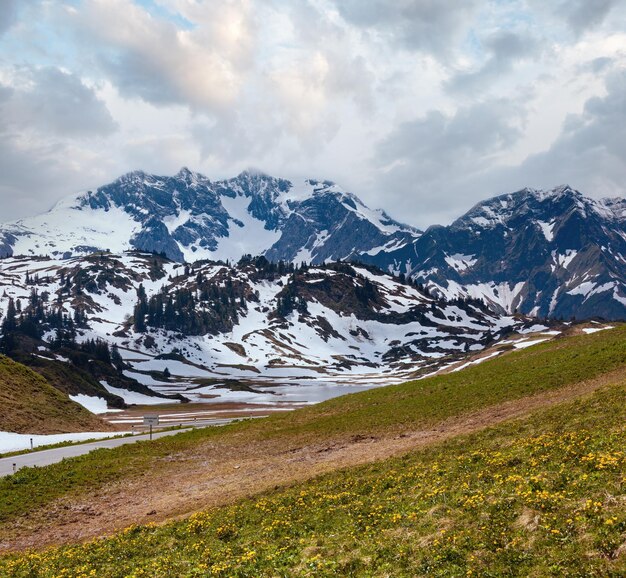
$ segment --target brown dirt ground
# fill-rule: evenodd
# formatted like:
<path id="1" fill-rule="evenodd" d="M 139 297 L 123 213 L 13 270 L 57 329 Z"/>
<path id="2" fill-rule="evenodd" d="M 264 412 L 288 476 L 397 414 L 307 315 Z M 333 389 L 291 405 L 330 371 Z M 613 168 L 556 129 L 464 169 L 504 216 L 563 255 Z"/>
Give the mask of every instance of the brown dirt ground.
<path id="1" fill-rule="evenodd" d="M 166 457 L 156 468 L 158 474 L 150 473 L 131 479 L 123 479 L 79 500 L 64 498 L 33 514 L 22 517 L 0 532 L 0 551 L 20 550 L 30 548 L 40 549 L 49 546 L 83 541 L 113 533 L 130 525 L 151 522 L 162 522 L 182 517 L 203 509 L 225 505 L 261 492 L 296 483 L 333 470 L 377 461 L 398 455 L 463 434 L 472 433 L 507 420 L 523 417 L 536 410 L 580 397 L 607 385 L 626 382 L 626 367 L 597 378 L 557 390 L 507 402 L 468 414 L 448 419 L 427 429 L 415 429 L 375 436 L 355 436 L 310 443 L 303 439 L 263 440 L 250 440 L 238 435 L 217 441 L 209 441 L 193 450 Z"/>

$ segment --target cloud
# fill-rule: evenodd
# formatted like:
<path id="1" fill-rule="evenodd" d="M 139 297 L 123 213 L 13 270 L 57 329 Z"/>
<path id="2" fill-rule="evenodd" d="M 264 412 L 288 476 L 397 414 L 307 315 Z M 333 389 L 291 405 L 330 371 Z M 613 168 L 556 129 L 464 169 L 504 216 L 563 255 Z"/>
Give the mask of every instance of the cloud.
<path id="1" fill-rule="evenodd" d="M 626 69 L 622 69 L 610 73 L 606 81 L 606 95 L 602 97 L 591 97 L 585 104 L 582 113 L 569 115 L 558 138 L 546 151 L 529 156 L 520 166 L 504 173 L 502 180 L 518 180 L 523 177 L 529 185 L 568 183 L 579 188 L 591 196 L 624 194 L 624 184 L 626 180 L 626 132 L 622 129 L 626 124 Z"/>
<path id="2" fill-rule="evenodd" d="M 446 88 L 454 93 L 470 93 L 489 90 L 496 81 L 512 70 L 515 64 L 533 57 L 539 53 L 539 43 L 532 35 L 509 31 L 498 31 L 487 38 L 483 43 L 489 55 L 485 63 L 477 70 L 459 73 L 453 76 L 446 84 Z"/>
<path id="3" fill-rule="evenodd" d="M 580 65 L 579 70 L 582 72 L 590 72 L 593 74 L 597 75 L 604 72 L 614 64 L 614 59 L 610 57 L 598 57 L 591 60 Z"/>
<path id="4" fill-rule="evenodd" d="M 14 74 L 15 86 L 0 85 L 3 90 L 0 94 L 0 128 L 7 130 L 32 131 L 59 136 L 74 136 L 79 137 L 110 134 L 116 129 L 116 125 L 104 103 L 98 99 L 93 90 L 82 83 L 81 79 L 52 67 L 37 69 L 24 68 L 16 70 Z"/>
<path id="5" fill-rule="evenodd" d="M 520 129 L 515 120 L 519 117 L 519 109 L 511 102 L 504 100 L 490 100 L 459 109 L 454 115 L 448 116 L 439 111 L 432 111 L 422 118 L 399 125 L 379 146 L 377 151 L 379 160 L 387 165 L 410 162 L 424 175 L 438 176 L 452 162 L 459 167 L 475 166 L 480 163 L 491 159 L 492 155 L 512 144 L 520 135 Z"/>
<path id="6" fill-rule="evenodd" d="M 336 135 L 352 111 L 371 113 L 375 106 L 373 88 L 376 79 L 369 64 L 352 41 L 350 33 L 331 19 L 328 13 L 307 2 L 290 3 L 286 7 L 269 2 L 257 13 L 257 20 L 262 20 L 272 34 L 270 50 L 263 61 L 248 74 L 246 88 L 237 100 L 237 105 L 217 115 L 198 116 L 192 126 L 191 131 L 201 148 L 203 158 L 223 164 L 258 164 L 275 154 L 282 154 L 284 159 L 300 155 L 308 159 L 323 152 Z"/>
<path id="7" fill-rule="evenodd" d="M 2 177 L 0 185 L 0 199 L 11 199 L 3 214 L 8 216 L 40 212 L 61 192 L 66 193 L 83 186 L 93 178 L 103 176 L 102 168 L 107 166 L 107 161 L 101 158 L 90 149 L 89 143 L 112 134 L 116 129 L 116 125 L 103 102 L 76 76 L 51 67 L 36 69 L 23 67 L 13 70 L 4 83 L 0 83 L 0 173 Z"/>
<path id="8" fill-rule="evenodd" d="M 568 0 L 559 4 L 554 13 L 563 16 L 564 16 L 569 26 L 575 34 L 580 35 L 589 29 L 599 26 L 605 19 L 608 14 L 619 2 L 619 0 Z"/>
<path id="9" fill-rule="evenodd" d="M 500 161 L 499 154 L 515 143 L 520 136 L 523 117 L 519 118 L 520 107 L 504 101 L 496 102 L 491 101 L 462 109 L 451 117 L 434 111 L 425 117 L 398 127 L 378 146 L 378 156 L 386 165 L 386 170 L 378 180 L 378 188 L 387 192 L 390 207 L 396 207 L 395 214 L 418 214 L 416 225 L 426 226 L 435 222 L 446 223 L 482 199 L 528 186 L 547 189 L 566 182 L 592 197 L 609 196 L 623 196 L 626 179 L 626 133 L 620 128 L 626 125 L 626 68 L 611 73 L 606 79 L 606 96 L 588 98 L 581 113 L 568 115 L 559 135 L 543 152 L 532 154 L 518 164 L 508 165 Z"/>
<path id="10" fill-rule="evenodd" d="M 63 2 L 32 0 L 0 0 L 0 59 L 0 200 L 5 200 L 7 219 L 20 211 L 15 197 L 46 207 L 55 196 L 105 183 L 126 171 L 139 168 L 168 173 L 185 164 L 216 178 L 229 176 L 250 165 L 280 176 L 329 178 L 349 188 L 373 206 L 382 206 L 401 219 L 424 226 L 438 220 L 446 222 L 480 199 L 527 185 L 546 187 L 565 181 L 586 191 L 616 191 L 624 170 L 619 129 L 623 124 L 614 74 L 625 66 L 624 1 L 461 0 L 297 0 L 67 0 Z"/>
<path id="11" fill-rule="evenodd" d="M 3 0 L 0 4 L 0 36 L 12 26 L 15 22 L 17 17 L 18 5 L 18 0 Z"/>
<path id="12" fill-rule="evenodd" d="M 427 204 L 430 218 L 448 213 L 451 205 L 462 203 L 469 192 L 462 186 L 464 181 L 469 181 L 489 170 L 498 160 L 499 155 L 513 145 L 520 136 L 525 110 L 519 103 L 502 99 L 492 99 L 461 108 L 451 116 L 438 111 L 432 111 L 420 118 L 399 125 L 379 144 L 375 152 L 374 161 L 382 170 L 378 180 L 378 186 L 381 190 L 388 191 L 389 205 L 400 207 L 400 212 L 415 212 L 414 204 L 418 198 Z M 433 222 L 421 222 L 422 226 Z"/>
<path id="13" fill-rule="evenodd" d="M 388 37 L 405 49 L 431 53 L 439 57 L 448 55 L 455 45 L 463 31 L 467 29 L 478 4 L 477 0 L 450 0 L 446 2 L 439 0 L 398 0 L 391 2 L 384 0 L 373 0 L 366 2 L 362 0 L 337 0 L 336 7 L 340 14 L 346 22 Z"/>
<path id="14" fill-rule="evenodd" d="M 189 4 L 188 18 L 196 18 L 191 29 L 180 28 L 172 19 L 154 16 L 130 0 L 87 0 L 78 8 L 64 8 L 63 19 L 71 24 L 83 48 L 93 55 L 94 62 L 109 78 L 124 96 L 141 98 L 148 102 L 161 105 L 183 104 L 199 111 L 210 112 L 219 111 L 232 104 L 238 95 L 243 83 L 242 71 L 248 66 L 252 47 L 253 29 L 247 2 L 234 0 L 227 2 L 212 1 L 202 4 Z"/>

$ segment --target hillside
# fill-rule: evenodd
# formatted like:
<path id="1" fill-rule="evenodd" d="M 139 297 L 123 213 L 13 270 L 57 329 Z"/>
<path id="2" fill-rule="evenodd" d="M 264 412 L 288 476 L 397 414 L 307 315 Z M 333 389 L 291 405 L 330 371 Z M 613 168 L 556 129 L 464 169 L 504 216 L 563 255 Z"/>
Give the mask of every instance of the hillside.
<path id="1" fill-rule="evenodd" d="M 528 417 L 371 465 L 334 472 L 305 483 L 255 496 L 230 506 L 198 513 L 185 520 L 164 525 L 132 526 L 112 538 L 30 554 L 10 555 L 0 559 L 0 569 L 14 576 L 44 576 L 94 570 L 97 575 L 204 576 L 411 576 L 424 575 L 447 576 L 622 576 L 626 570 L 624 484 L 626 417 L 624 373 L 619 379 L 609 379 L 594 393 L 541 410 Z M 602 346 L 597 338 L 570 343 L 574 355 L 585 356 L 585 349 L 609 349 L 610 338 Z M 542 358 L 536 355 L 525 359 L 529 370 Z"/>
<path id="2" fill-rule="evenodd" d="M 38 374 L 26 367 L 4 356 L 0 356 L 0 427 L 0 431 L 47 434 L 81 431 L 107 431 L 111 427 L 52 386 Z"/>
<path id="3" fill-rule="evenodd" d="M 335 469 L 381 460 L 531 413 L 538 409 L 565 402 L 626 380 L 625 327 L 585 335 L 556 339 L 523 350 L 513 351 L 462 371 L 342 397 L 301 410 L 219 428 L 190 432 L 150 444 L 135 444 L 112 451 L 105 450 L 38 470 L 22 470 L 15 476 L 0 480 L 0 548 L 38 547 L 110 533 L 131 524 L 161 521 L 206 507 L 221 506 L 279 485 L 292 484 Z M 62 505 L 72 503 L 73 507 L 65 513 Z"/>
<path id="4" fill-rule="evenodd" d="M 338 260 L 366 262 L 413 279 L 439 296 L 483 299 L 498 314 L 519 313 L 558 320 L 602 318 L 609 320 L 626 319 L 626 202 L 623 198 L 593 199 L 566 185 L 547 190 L 525 189 L 484 200 L 448 226 L 433 225 L 423 232 L 394 220 L 381 210 L 371 210 L 356 196 L 330 181 L 310 179 L 296 182 L 248 170 L 231 179 L 215 181 L 184 168 L 174 176 L 160 176 L 134 171 L 92 191 L 68 196 L 47 213 L 0 225 L 0 256 L 50 257 L 59 261 L 103 251 L 118 253 L 136 250 L 161 254 L 177 262 L 237 261 L 246 254 L 261 254 L 273 262 L 321 264 Z"/>
<path id="5" fill-rule="evenodd" d="M 231 392 L 215 386 L 228 378 L 263 387 L 329 378 L 332 382 L 373 384 L 398 382 L 429 373 L 470 353 L 480 352 L 493 341 L 514 331 L 535 332 L 549 329 L 532 318 L 494 314 L 480 300 L 439 300 L 405 278 L 388 275 L 374 267 L 334 262 L 317 266 L 272 263 L 263 257 L 245 257 L 236 263 L 200 261 L 188 266 L 154 255 L 137 253 L 101 254 L 67 259 L 9 257 L 0 261 L 0 308 L 14 313 L 5 316 L 3 326 L 31 336 L 29 350 L 36 354 L 32 361 L 44 366 L 43 356 L 57 361 L 57 375 L 63 363 L 84 369 L 82 381 L 91 381 L 86 394 L 107 397 L 97 391 L 114 385 L 115 390 L 144 387 L 162 394 L 181 395 L 194 401 L 206 395 L 227 397 Z M 80 359 L 75 351 L 93 338 L 106 343 L 121 356 L 117 377 L 96 369 L 105 367 Z M 110 355 L 103 355 L 111 370 Z M 167 367 L 170 379 L 162 374 Z"/>

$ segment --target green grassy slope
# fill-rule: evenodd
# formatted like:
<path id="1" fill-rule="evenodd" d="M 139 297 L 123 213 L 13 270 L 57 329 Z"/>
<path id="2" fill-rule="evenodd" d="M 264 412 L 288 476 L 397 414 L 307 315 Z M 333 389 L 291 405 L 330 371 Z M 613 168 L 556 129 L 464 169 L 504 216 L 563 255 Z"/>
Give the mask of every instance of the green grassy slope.
<path id="1" fill-rule="evenodd" d="M 75 431 L 101 431 L 108 428 L 104 422 L 73 401 L 53 387 L 34 371 L 4 356 L 0 356 L 0 431 L 8 431 L 20 433 L 57 433 Z"/>
<path id="2" fill-rule="evenodd" d="M 611 330 L 547 342 L 528 349 L 514 352 L 460 372 L 347 396 L 291 413 L 227 426 L 194 431 L 148 443 L 138 443 L 111 450 L 102 450 L 45 468 L 20 470 L 17 475 L 0 479 L 0 527 L 22 515 L 35 512 L 59 498 L 86 495 L 116 480 L 137 478 L 149 471 L 158 476 L 169 463 L 163 457 L 181 452 L 189 452 L 195 456 L 218 451 L 216 444 L 227 443 L 233 452 L 233 443 L 251 444 L 260 439 L 274 439 L 281 447 L 352 435 L 366 435 L 378 432 L 399 432 L 422 427 L 500 402 L 580 382 L 626 366 L 626 326 Z"/>
<path id="3" fill-rule="evenodd" d="M 611 385 L 591 396 L 539 412 L 524 420 L 508 423 L 397 459 L 334 473 L 282 491 L 268 493 L 232 506 L 194 515 L 185 521 L 156 526 L 131 527 L 115 537 L 38 553 L 0 557 L 0 575 L 20 577 L 85 576 L 198 576 L 246 577 L 251 576 L 578 576 L 624 576 L 626 572 L 626 422 L 625 385 Z"/>

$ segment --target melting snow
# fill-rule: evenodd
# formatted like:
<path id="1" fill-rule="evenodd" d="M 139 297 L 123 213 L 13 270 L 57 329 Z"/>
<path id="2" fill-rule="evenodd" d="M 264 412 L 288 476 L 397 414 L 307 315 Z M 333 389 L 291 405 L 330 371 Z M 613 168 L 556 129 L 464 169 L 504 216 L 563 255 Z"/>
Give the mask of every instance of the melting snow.
<path id="1" fill-rule="evenodd" d="M 252 216 L 247 210 L 252 199 L 238 194 L 234 199 L 226 196 L 221 197 L 222 204 L 231 217 L 242 223 L 243 227 L 231 220 L 229 222 L 229 236 L 219 239 L 218 248 L 211 254 L 213 259 L 222 260 L 237 260 L 244 254 L 252 254 L 256 255 L 267 251 L 272 245 L 278 241 L 281 235 L 280 231 L 273 231 L 265 229 L 265 223 Z"/>
<path id="2" fill-rule="evenodd" d="M 122 398 L 127 405 L 154 405 L 166 403 L 178 403 L 178 400 L 166 400 L 162 398 L 150 396 L 140 393 L 120 388 L 113 387 L 103 380 L 99 382 L 105 387 L 105 389 L 109 392 Z"/>
<path id="3" fill-rule="evenodd" d="M 93 396 L 89 396 L 84 394 L 79 394 L 75 395 L 70 395 L 69 398 L 78 403 L 88 410 L 92 413 L 97 414 L 105 413 L 113 411 L 121 411 L 119 410 L 109 410 L 107 406 L 107 401 L 103 398 Z"/>
<path id="4" fill-rule="evenodd" d="M 516 349 L 523 349 L 549 340 L 549 338 L 544 338 L 546 339 L 527 340 L 515 342 L 512 343 L 513 345 Z"/>
<path id="5" fill-rule="evenodd" d="M 453 268 L 457 271 L 460 272 L 472 267 L 477 261 L 474 255 L 465 255 L 459 253 L 451 255 L 445 257 L 445 261 Z"/>
<path id="6" fill-rule="evenodd" d="M 551 242 L 554 237 L 553 233 L 556 222 L 547 223 L 542 221 L 535 221 L 540 228 L 547 241 Z"/>
<path id="7" fill-rule="evenodd" d="M 70 433 L 46 435 L 34 434 L 22 434 L 10 432 L 0 432 L 0 453 L 6 453 L 30 449 L 30 441 L 32 437 L 34 447 L 49 445 L 70 441 L 75 442 L 121 436 L 130 432 L 90 432 Z"/>
<path id="8" fill-rule="evenodd" d="M 587 328 L 583 328 L 582 331 L 587 334 L 591 334 L 600 331 L 613 328 L 613 326 L 603 326 L 605 327 Z"/>

